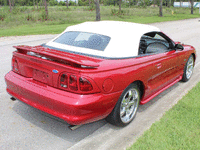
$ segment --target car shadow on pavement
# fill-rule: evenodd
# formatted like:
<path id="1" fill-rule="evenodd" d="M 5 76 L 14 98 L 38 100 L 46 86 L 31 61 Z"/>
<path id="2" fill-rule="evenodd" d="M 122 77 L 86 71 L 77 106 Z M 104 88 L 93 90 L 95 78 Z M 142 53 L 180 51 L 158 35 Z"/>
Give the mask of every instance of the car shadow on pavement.
<path id="1" fill-rule="evenodd" d="M 24 103 L 20 101 L 16 101 L 13 108 L 12 108 L 16 113 L 29 122 L 34 125 L 54 135 L 72 143 L 76 143 L 88 136 L 90 135 L 97 130 L 107 124 L 108 127 L 113 129 L 116 130 L 121 130 L 121 127 L 117 127 L 113 125 L 109 124 L 106 123 L 105 119 L 96 122 L 83 125 L 77 129 L 73 131 L 68 128 L 69 124 L 66 122 L 58 118 L 43 112 Z M 144 112 L 153 107 L 158 103 L 160 103 L 163 97 L 167 95 L 172 91 L 177 88 L 181 88 L 181 87 L 183 83 L 179 82 L 174 85 L 163 92 L 150 101 L 144 105 L 140 105 L 138 111 L 139 114 Z"/>
<path id="2" fill-rule="evenodd" d="M 105 120 L 101 120 L 93 123 L 86 124 L 73 131 L 68 128 L 69 124 L 63 120 L 43 112 L 24 103 L 20 101 L 16 101 L 13 108 L 12 109 L 19 115 L 32 124 L 54 135 L 70 142 L 75 143 L 81 140 L 91 134 L 98 129 L 106 124 L 106 122 Z"/>

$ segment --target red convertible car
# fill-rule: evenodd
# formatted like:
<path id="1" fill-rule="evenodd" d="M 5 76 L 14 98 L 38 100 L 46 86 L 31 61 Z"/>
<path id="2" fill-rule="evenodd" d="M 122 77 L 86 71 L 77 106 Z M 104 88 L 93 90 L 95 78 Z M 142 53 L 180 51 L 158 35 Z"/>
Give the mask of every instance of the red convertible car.
<path id="1" fill-rule="evenodd" d="M 49 42 L 39 46 L 15 46 L 16 50 L 13 52 L 12 63 L 12 70 L 6 74 L 5 78 L 7 86 L 7 91 L 12 97 L 45 112 L 62 119 L 72 125 L 78 125 L 93 122 L 105 118 L 109 122 L 118 126 L 124 126 L 130 123 L 135 117 L 139 104 L 145 104 L 166 89 L 181 80 L 185 82 L 189 80 L 193 72 L 196 56 L 195 48 L 189 45 L 177 43 L 172 40 L 157 28 L 152 26 L 134 23 L 111 21 L 100 21 L 98 22 L 87 22 L 68 27 L 65 31 Z"/>

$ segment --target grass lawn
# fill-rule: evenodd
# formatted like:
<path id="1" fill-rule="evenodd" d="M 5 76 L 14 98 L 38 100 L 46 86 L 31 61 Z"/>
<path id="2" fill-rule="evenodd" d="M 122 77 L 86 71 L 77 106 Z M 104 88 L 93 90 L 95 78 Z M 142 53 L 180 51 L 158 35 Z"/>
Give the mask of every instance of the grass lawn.
<path id="1" fill-rule="evenodd" d="M 145 132 L 128 150 L 166 150 L 164 149 L 170 150 L 174 149 L 185 150 L 199 150 L 200 148 L 200 83 L 198 83 L 195 87 L 174 106 L 168 111 L 166 113 L 161 119 L 161 120 L 156 122 L 152 125 L 150 129 Z"/>
<path id="2" fill-rule="evenodd" d="M 94 10 L 90 11 L 90 7 L 86 6 L 70 6 L 68 10 L 65 6 L 54 6 L 48 7 L 49 13 L 48 20 L 45 20 L 45 13 L 44 8 L 36 8 L 29 6 L 30 7 L 23 6 L 16 7 L 9 13 L 9 7 L 0 7 L 0 37 L 5 36 L 27 35 L 34 34 L 51 34 L 60 33 L 68 26 L 76 24 L 87 21 L 94 21 L 95 19 L 96 11 Z M 198 9 L 194 9 L 194 13 L 192 16 L 190 13 L 190 8 L 185 8 L 163 7 L 163 17 L 159 17 L 158 14 L 159 8 L 149 7 L 144 8 L 136 7 L 129 8 L 127 7 L 122 8 L 123 15 L 117 15 L 118 10 L 118 6 L 101 6 L 101 20 L 112 20 L 133 22 L 140 23 L 150 23 L 168 21 L 186 19 L 192 18 L 196 18 L 200 17 Z"/>

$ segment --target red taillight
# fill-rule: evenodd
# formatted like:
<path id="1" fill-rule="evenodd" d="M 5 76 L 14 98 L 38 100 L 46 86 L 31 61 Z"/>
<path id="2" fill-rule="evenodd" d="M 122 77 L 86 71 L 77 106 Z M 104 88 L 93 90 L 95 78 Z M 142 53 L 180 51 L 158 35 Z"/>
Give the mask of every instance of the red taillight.
<path id="1" fill-rule="evenodd" d="M 62 74 L 60 80 L 60 86 L 64 88 L 68 88 L 68 76 L 66 74 Z"/>
<path id="2" fill-rule="evenodd" d="M 13 71 L 18 73 L 19 71 L 18 62 L 17 61 L 13 56 L 12 61 L 12 69 Z"/>
<path id="3" fill-rule="evenodd" d="M 74 75 L 70 75 L 69 82 L 69 88 L 72 90 L 77 91 L 78 89 L 77 81 L 77 77 Z"/>
<path id="4" fill-rule="evenodd" d="M 86 79 L 82 77 L 79 78 L 79 82 L 80 90 L 83 91 L 89 91 L 93 90 L 93 88 L 90 82 Z"/>
<path id="5" fill-rule="evenodd" d="M 92 84 L 92 82 L 95 86 L 95 84 L 92 80 L 87 78 L 88 77 L 81 77 L 78 75 L 76 75 L 68 73 L 62 73 L 59 79 L 59 88 L 63 89 L 63 90 L 79 93 L 92 93 L 99 92 L 99 89 L 97 87 L 93 87 Z"/>

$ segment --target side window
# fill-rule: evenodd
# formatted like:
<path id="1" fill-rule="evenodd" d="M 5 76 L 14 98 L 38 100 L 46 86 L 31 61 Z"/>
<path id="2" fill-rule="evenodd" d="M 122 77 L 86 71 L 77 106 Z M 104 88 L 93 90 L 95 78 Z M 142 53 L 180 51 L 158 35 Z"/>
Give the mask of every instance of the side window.
<path id="1" fill-rule="evenodd" d="M 169 48 L 169 43 L 168 42 L 165 38 L 158 34 L 157 35 L 156 33 L 154 38 L 156 42 L 159 42 L 165 45 Z"/>
<path id="2" fill-rule="evenodd" d="M 139 55 L 144 54 L 148 54 L 163 53 L 167 51 L 169 51 L 170 47 L 170 40 L 166 38 L 163 34 L 164 33 L 158 32 L 149 32 L 151 33 L 147 33 L 142 36 L 140 40 L 139 49 L 138 55 L 139 53 Z"/>

